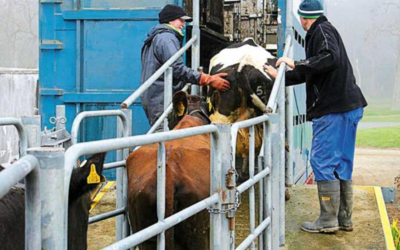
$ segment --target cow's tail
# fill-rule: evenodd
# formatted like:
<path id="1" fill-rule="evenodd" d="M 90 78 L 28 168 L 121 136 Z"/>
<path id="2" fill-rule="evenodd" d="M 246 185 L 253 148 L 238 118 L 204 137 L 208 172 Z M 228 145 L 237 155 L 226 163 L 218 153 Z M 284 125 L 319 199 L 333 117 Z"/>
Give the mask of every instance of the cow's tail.
<path id="1" fill-rule="evenodd" d="M 250 85 L 250 81 L 248 77 L 248 74 L 247 69 L 242 69 L 240 73 L 239 74 L 239 80 L 244 83 L 244 85 L 245 89 L 250 96 L 253 104 L 258 108 L 259 108 L 262 113 L 264 113 L 267 111 L 267 107 L 266 106 L 259 97 L 255 94 Z"/>

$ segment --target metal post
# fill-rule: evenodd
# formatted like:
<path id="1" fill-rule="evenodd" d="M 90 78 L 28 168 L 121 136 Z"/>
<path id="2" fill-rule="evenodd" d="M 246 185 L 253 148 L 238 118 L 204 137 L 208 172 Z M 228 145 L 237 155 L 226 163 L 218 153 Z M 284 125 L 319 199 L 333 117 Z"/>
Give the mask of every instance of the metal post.
<path id="1" fill-rule="evenodd" d="M 65 111 L 65 105 L 57 105 L 56 108 L 56 130 L 65 129 L 66 118 Z"/>
<path id="2" fill-rule="evenodd" d="M 289 151 L 287 155 L 288 155 L 286 163 L 286 184 L 290 186 L 294 184 L 294 169 L 293 165 L 294 159 L 293 160 L 294 152 L 294 129 L 293 116 L 294 94 L 294 88 L 292 87 L 287 87 L 289 88 L 285 88 L 287 92 L 286 93 L 287 97 L 286 108 L 285 117 L 286 115 L 286 120 L 285 125 L 287 133 L 286 135 L 286 139 L 289 146 Z M 293 59 L 293 42 L 292 42 L 288 53 L 289 53 L 288 57 Z M 288 17 L 290 16 L 292 15 L 288 15 Z M 292 37 L 294 36 L 289 36 Z"/>
<path id="3" fill-rule="evenodd" d="M 221 182 L 222 178 L 221 169 L 221 152 L 220 146 L 221 140 L 216 133 L 212 133 L 210 137 L 210 150 L 211 148 L 210 157 L 210 164 L 211 162 L 210 171 L 210 196 L 221 191 L 222 187 L 222 183 Z M 210 213 L 210 249 L 214 249 L 219 250 L 221 249 L 221 227 L 222 213 Z M 221 210 L 221 199 L 219 199 L 219 202 L 212 206 L 211 208 L 219 211 Z"/>
<path id="4" fill-rule="evenodd" d="M 263 180 L 259 182 L 259 199 L 258 197 L 259 203 L 259 212 L 258 210 L 259 225 L 263 222 L 264 218 L 264 199 L 265 201 L 264 194 L 264 180 L 268 177 L 264 177 Z M 262 250 L 264 246 L 264 234 L 260 234 L 258 238 L 258 249 Z M 263 161 L 264 157 L 259 155 L 257 165 L 258 163 L 258 172 L 264 171 L 263 170 Z M 264 138 L 264 141 L 266 141 L 266 137 L 262 137 Z M 265 132 L 265 127 L 264 130 Z"/>
<path id="5" fill-rule="evenodd" d="M 271 169 L 271 184 L 272 188 L 271 201 L 272 199 L 271 208 L 271 232 L 272 238 L 271 236 L 272 245 L 270 249 L 279 249 L 279 234 L 280 210 L 279 206 L 280 206 L 279 196 L 280 178 L 279 171 L 280 165 L 279 163 L 280 159 L 279 155 L 280 151 L 279 147 L 271 147 L 270 155 L 272 156 Z M 270 130 L 271 136 L 268 137 L 271 141 L 271 145 L 279 145 L 279 119 L 278 114 L 270 114 Z"/>
<path id="6" fill-rule="evenodd" d="M 193 0 L 193 20 L 192 33 L 192 37 L 197 36 L 197 40 L 193 43 L 191 57 L 192 55 L 192 69 L 197 70 L 199 70 L 198 69 L 200 65 L 200 4 L 199 0 Z M 199 85 L 192 85 L 191 90 L 191 94 L 194 95 L 199 95 Z"/>
<path id="7" fill-rule="evenodd" d="M 294 147 L 293 142 L 294 144 L 293 116 L 293 108 L 294 100 L 293 91 L 293 87 L 288 87 L 287 90 L 287 95 L 286 116 L 286 130 L 287 132 L 286 139 L 289 146 L 289 152 L 286 154 L 288 155 L 286 163 L 286 182 L 289 186 L 294 184 L 293 160 L 294 151 Z"/>
<path id="8" fill-rule="evenodd" d="M 272 135 L 271 124 L 272 122 L 271 119 L 264 123 L 264 134 L 263 138 L 267 138 L 266 143 L 264 140 L 264 153 L 263 151 L 264 159 L 264 168 L 265 170 L 268 166 L 271 170 L 272 163 L 272 155 L 271 157 L 272 149 Z M 264 219 L 270 217 L 272 222 L 272 188 L 271 173 L 264 180 L 264 185 L 265 189 L 264 198 Z M 268 250 L 272 249 L 272 223 L 271 223 L 265 231 L 264 236 L 264 250 L 269 249 Z"/>
<path id="9" fill-rule="evenodd" d="M 40 129 L 41 129 L 41 119 L 39 115 L 34 115 L 36 116 L 29 117 L 25 116 L 21 117 L 21 120 L 24 126 L 27 135 L 28 145 L 29 148 L 34 147 L 40 147 L 41 145 L 41 133 Z"/>
<path id="10" fill-rule="evenodd" d="M 164 77 L 165 81 L 164 86 L 164 111 L 168 109 L 169 106 L 172 102 L 173 82 L 173 72 L 172 67 L 169 67 L 165 72 Z M 164 131 L 168 131 L 168 120 L 166 116 L 164 119 L 164 124 L 163 129 Z"/>
<path id="11" fill-rule="evenodd" d="M 123 168 L 117 168 L 117 190 L 116 209 L 126 209 L 128 206 L 128 188 L 127 171 L 126 166 Z M 131 136 L 131 124 L 132 110 L 126 109 L 121 111 L 124 116 L 118 116 L 117 121 L 117 137 L 126 137 Z M 125 213 L 121 215 L 116 217 L 116 237 L 117 241 L 122 239 L 130 235 L 130 229 L 127 212 L 126 210 Z M 129 154 L 129 148 L 125 148 L 127 149 L 118 150 L 116 156 L 117 154 L 117 161 L 121 161 L 126 160 Z M 121 117 L 124 117 L 124 121 L 122 121 Z"/>
<path id="12" fill-rule="evenodd" d="M 162 143 L 159 143 L 157 158 L 157 213 L 158 221 L 160 222 L 164 220 L 165 218 L 165 212 L 166 190 L 166 179 L 165 181 L 166 175 L 166 157 L 165 142 L 160 142 Z M 157 238 L 157 250 L 164 250 L 165 248 L 165 233 L 164 231 L 158 235 Z"/>
<path id="13" fill-rule="evenodd" d="M 42 208 L 41 215 L 42 245 L 42 249 L 51 250 L 67 249 L 67 236 L 68 228 L 65 227 L 65 222 L 67 219 L 64 213 L 65 209 L 64 196 L 64 148 L 49 148 L 35 148 L 29 149 L 29 153 L 38 159 L 40 171 L 40 182 L 41 202 Z"/>
<path id="14" fill-rule="evenodd" d="M 227 196 L 228 191 L 226 187 L 226 175 L 231 169 L 231 163 L 232 153 L 230 144 L 231 140 L 231 126 L 226 124 L 217 124 L 218 129 L 220 133 L 219 136 L 220 158 L 221 164 L 221 177 L 220 181 L 221 185 L 221 190 L 226 194 L 221 194 L 223 198 L 222 199 L 222 205 L 221 203 L 222 209 L 227 209 L 227 204 L 223 205 L 223 204 L 227 202 L 228 197 Z M 229 218 L 227 218 L 227 214 L 222 214 L 224 215 L 220 215 L 220 231 L 213 233 L 216 234 L 220 234 L 220 245 L 213 248 L 214 249 L 219 249 L 223 250 L 232 249 L 235 243 L 231 237 L 232 228 L 231 227 Z M 215 231 L 218 228 L 214 228 Z"/>
<path id="15" fill-rule="evenodd" d="M 250 178 L 254 177 L 254 173 L 255 149 L 255 134 L 254 136 L 255 131 L 254 126 L 251 126 L 249 130 L 250 137 L 249 140 L 249 144 L 250 148 L 249 151 L 249 174 Z M 254 234 L 255 228 L 255 197 L 254 186 L 251 186 L 249 192 L 250 220 L 250 234 Z M 251 250 L 255 250 L 255 246 L 254 241 L 253 241 L 250 247 Z"/>
<path id="16" fill-rule="evenodd" d="M 127 171 L 126 166 L 123 168 L 117 168 L 117 209 L 126 209 L 128 206 L 128 186 Z M 117 137 L 126 137 L 131 136 L 132 132 L 132 127 L 131 123 L 132 119 L 132 109 L 125 109 L 120 111 L 124 114 L 125 121 L 122 121 L 121 118 L 117 118 Z M 116 239 L 119 240 L 124 238 L 130 235 L 130 228 L 128 219 L 127 210 L 123 215 L 117 216 L 116 221 Z M 123 161 L 127 159 L 129 155 L 129 148 L 125 148 L 117 151 L 117 161 Z"/>
<path id="17" fill-rule="evenodd" d="M 41 212 L 41 196 L 40 187 L 39 168 L 37 159 L 29 155 L 25 157 L 32 157 L 33 164 L 35 167 L 25 178 L 25 185 L 26 183 L 25 192 L 25 249 L 30 250 L 42 249 L 41 246 L 41 222 L 40 218 Z"/>
<path id="18" fill-rule="evenodd" d="M 125 168 L 117 168 L 116 173 L 116 208 L 117 210 L 123 208 L 125 204 L 123 195 L 124 193 L 124 185 L 123 181 L 125 173 Z M 118 241 L 124 238 L 123 231 L 123 227 L 124 221 L 126 218 L 126 213 L 123 214 L 116 217 L 116 241 Z M 117 162 L 123 159 L 122 150 L 117 150 L 116 155 Z M 118 137 L 120 136 L 120 132 L 119 130 L 120 126 L 117 126 L 118 133 Z M 117 118 L 117 124 L 119 125 L 121 120 Z"/>
<path id="19" fill-rule="evenodd" d="M 279 155 L 280 158 L 279 163 L 279 190 L 280 214 L 279 223 L 280 227 L 279 233 L 280 231 L 279 238 L 279 245 L 281 246 L 285 245 L 285 117 L 285 77 L 283 77 L 281 82 L 279 95 L 278 99 L 279 123 L 279 150 L 280 148 Z"/>
<path id="20" fill-rule="evenodd" d="M 126 163 L 124 168 L 123 185 L 123 196 L 124 204 L 125 208 L 129 208 L 128 207 L 128 181 L 127 168 Z M 127 119 L 127 127 L 126 136 L 132 136 L 132 110 L 130 109 L 124 109 L 126 110 L 122 110 L 125 115 Z M 131 234 L 131 230 L 128 218 L 128 213 L 127 209 L 126 210 L 126 212 L 124 220 L 123 232 L 123 236 L 126 237 L 130 235 Z M 126 160 L 129 156 L 129 152 L 130 152 L 129 148 L 125 148 L 124 150 L 123 148 L 123 160 L 126 161 Z"/>

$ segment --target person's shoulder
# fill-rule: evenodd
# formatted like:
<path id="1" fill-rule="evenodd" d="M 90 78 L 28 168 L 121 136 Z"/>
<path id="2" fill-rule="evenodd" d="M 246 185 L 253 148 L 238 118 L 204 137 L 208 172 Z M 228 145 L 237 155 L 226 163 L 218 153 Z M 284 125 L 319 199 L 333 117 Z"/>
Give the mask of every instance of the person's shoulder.
<path id="1" fill-rule="evenodd" d="M 170 42 L 173 41 L 171 42 L 176 42 L 180 43 L 179 42 L 176 36 L 172 33 L 168 31 L 165 31 L 157 35 L 156 40 L 156 41 L 161 42 L 168 42 L 166 41 Z"/>

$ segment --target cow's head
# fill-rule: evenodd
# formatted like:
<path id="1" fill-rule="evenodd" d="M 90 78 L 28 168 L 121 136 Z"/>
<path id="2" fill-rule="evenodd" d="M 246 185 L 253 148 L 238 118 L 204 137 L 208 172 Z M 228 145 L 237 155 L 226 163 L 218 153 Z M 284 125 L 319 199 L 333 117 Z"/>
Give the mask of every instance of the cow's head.
<path id="1" fill-rule="evenodd" d="M 168 117 L 169 121 L 168 127 L 172 130 L 182 119 L 186 115 L 194 116 L 202 120 L 204 124 L 210 124 L 211 122 L 209 118 L 208 106 L 207 102 L 203 100 L 200 96 L 196 95 L 190 95 L 183 91 L 179 91 L 174 94 L 173 99 L 173 110 Z"/>
<path id="2" fill-rule="evenodd" d="M 68 249 L 87 249 L 87 236 L 89 212 L 91 201 L 91 193 L 101 182 L 106 181 L 102 174 L 105 157 L 106 153 L 99 153 L 93 155 L 81 164 L 81 167 L 73 170 L 71 180 L 69 194 L 68 224 Z"/>
<path id="3" fill-rule="evenodd" d="M 268 101 L 269 96 L 271 92 L 274 81 L 265 73 L 263 68 L 265 64 L 274 65 L 277 59 L 263 48 L 258 45 L 250 38 L 241 43 L 232 45 L 223 50 L 212 59 L 210 63 L 210 74 L 223 73 L 229 74 L 226 78 L 230 83 L 231 87 L 228 91 L 220 92 L 210 87 L 208 94 L 208 100 L 213 108 L 209 110 L 214 115 L 210 117 L 213 122 L 221 122 L 232 123 L 236 121 L 241 109 L 245 109 L 252 113 L 250 116 L 260 115 L 266 111 L 265 106 Z"/>

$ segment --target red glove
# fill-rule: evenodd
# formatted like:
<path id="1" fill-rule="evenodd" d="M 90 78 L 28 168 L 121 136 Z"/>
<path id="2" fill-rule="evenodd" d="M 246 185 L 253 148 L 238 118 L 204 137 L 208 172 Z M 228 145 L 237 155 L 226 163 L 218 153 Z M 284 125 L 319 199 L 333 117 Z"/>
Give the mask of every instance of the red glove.
<path id="1" fill-rule="evenodd" d="M 225 73 L 220 73 L 215 75 L 211 75 L 203 73 L 201 73 L 200 84 L 200 85 L 204 85 L 209 86 L 209 85 L 218 90 L 226 91 L 227 90 L 230 88 L 230 85 L 228 81 L 222 78 L 223 77 L 225 77 L 229 74 Z"/>

